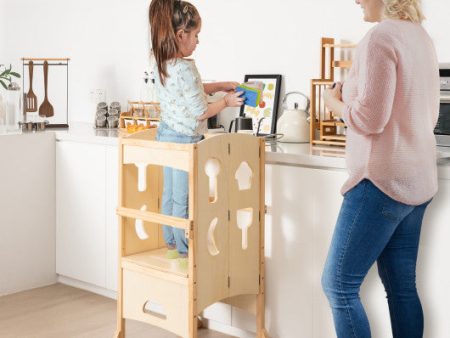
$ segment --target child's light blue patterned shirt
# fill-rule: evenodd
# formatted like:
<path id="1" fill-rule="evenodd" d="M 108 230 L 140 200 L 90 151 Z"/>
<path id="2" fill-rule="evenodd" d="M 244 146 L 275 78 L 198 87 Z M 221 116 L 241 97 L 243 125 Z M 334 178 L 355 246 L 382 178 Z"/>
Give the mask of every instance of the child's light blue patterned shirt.
<path id="1" fill-rule="evenodd" d="M 171 61 L 167 62 L 167 76 L 164 87 L 160 80 L 159 73 L 155 65 L 155 85 L 161 109 L 161 121 L 175 131 L 189 136 L 196 135 L 204 135 L 207 131 L 207 120 L 198 121 L 197 117 L 203 114 L 208 109 L 207 97 L 205 93 L 201 78 L 193 60 L 178 58 Z"/>

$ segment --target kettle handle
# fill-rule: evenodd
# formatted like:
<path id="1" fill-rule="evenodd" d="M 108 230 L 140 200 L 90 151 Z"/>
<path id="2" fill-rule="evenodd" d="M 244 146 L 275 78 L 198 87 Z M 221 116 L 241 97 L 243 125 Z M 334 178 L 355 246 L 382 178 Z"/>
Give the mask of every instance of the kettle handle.
<path id="1" fill-rule="evenodd" d="M 288 96 L 292 94 L 295 94 L 303 96 L 306 100 L 306 106 L 304 111 L 308 114 L 309 114 L 310 102 L 310 101 L 309 97 L 302 93 L 298 91 L 293 91 L 286 93 L 283 99 L 282 104 L 282 108 L 283 106 L 286 110 L 285 104 L 286 106 L 286 101 Z"/>
<path id="2" fill-rule="evenodd" d="M 235 119 L 233 119 L 230 123 L 228 132 L 231 133 L 232 132 L 232 128 L 235 121 Z"/>

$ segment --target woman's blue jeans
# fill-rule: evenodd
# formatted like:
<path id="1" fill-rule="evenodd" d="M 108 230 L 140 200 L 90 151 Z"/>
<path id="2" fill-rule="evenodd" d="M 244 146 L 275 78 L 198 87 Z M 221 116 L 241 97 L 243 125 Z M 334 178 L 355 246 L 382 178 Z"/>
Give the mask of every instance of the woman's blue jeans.
<path id="1" fill-rule="evenodd" d="M 188 218 L 188 206 L 189 188 L 188 173 L 185 171 L 164 166 L 163 171 L 164 182 L 163 189 L 161 213 L 165 215 L 174 216 L 182 218 Z M 183 255 L 187 255 L 188 251 L 188 242 L 185 236 L 185 230 L 163 225 L 163 235 L 165 243 L 170 247 L 177 248 L 178 252 Z M 183 143 L 197 143 L 204 137 L 200 135 L 188 136 L 174 131 L 165 124 L 162 121 L 158 127 L 157 140 L 162 142 Z"/>
<path id="2" fill-rule="evenodd" d="M 337 338 L 371 338 L 369 323 L 359 296 L 360 287 L 371 266 L 376 260 L 379 273 L 387 294 L 393 338 L 421 338 L 423 334 L 423 313 L 416 287 L 416 265 L 421 227 L 425 210 L 429 202 L 416 206 L 408 205 L 395 201 L 381 191 L 370 181 L 366 179 L 345 194 L 344 199 L 337 222 L 322 277 L 322 287 L 331 305 Z"/>

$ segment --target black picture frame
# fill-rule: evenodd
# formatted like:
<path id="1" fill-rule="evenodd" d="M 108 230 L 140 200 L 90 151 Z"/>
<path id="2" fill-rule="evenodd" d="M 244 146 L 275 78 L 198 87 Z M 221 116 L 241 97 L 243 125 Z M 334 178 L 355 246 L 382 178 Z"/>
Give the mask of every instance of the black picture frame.
<path id="1" fill-rule="evenodd" d="M 240 116 L 251 116 L 253 119 L 253 129 L 254 133 L 262 136 L 276 133 L 276 128 L 281 87 L 282 75 L 278 74 L 250 74 L 245 75 L 244 82 L 261 81 L 265 84 L 262 101 L 265 102 L 263 106 L 259 106 L 255 108 L 244 105 L 240 107 Z M 265 119 L 260 123 L 261 118 Z M 271 85 L 275 86 L 273 89 Z"/>

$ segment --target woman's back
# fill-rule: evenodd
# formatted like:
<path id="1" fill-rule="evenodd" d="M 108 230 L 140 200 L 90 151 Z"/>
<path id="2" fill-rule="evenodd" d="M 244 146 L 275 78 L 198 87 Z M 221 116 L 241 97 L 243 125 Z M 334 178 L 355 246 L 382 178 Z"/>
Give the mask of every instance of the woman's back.
<path id="1" fill-rule="evenodd" d="M 355 62 L 343 89 L 343 101 L 348 105 L 343 117 L 348 126 L 347 159 L 350 177 L 343 188 L 344 194 L 364 178 L 368 178 L 381 190 L 395 200 L 408 204 L 420 204 L 428 200 L 435 194 L 437 187 L 434 128 L 439 110 L 439 82 L 438 65 L 433 44 L 429 36 L 420 24 L 404 20 L 395 20 L 389 19 L 381 22 L 370 31 L 358 45 Z"/>

